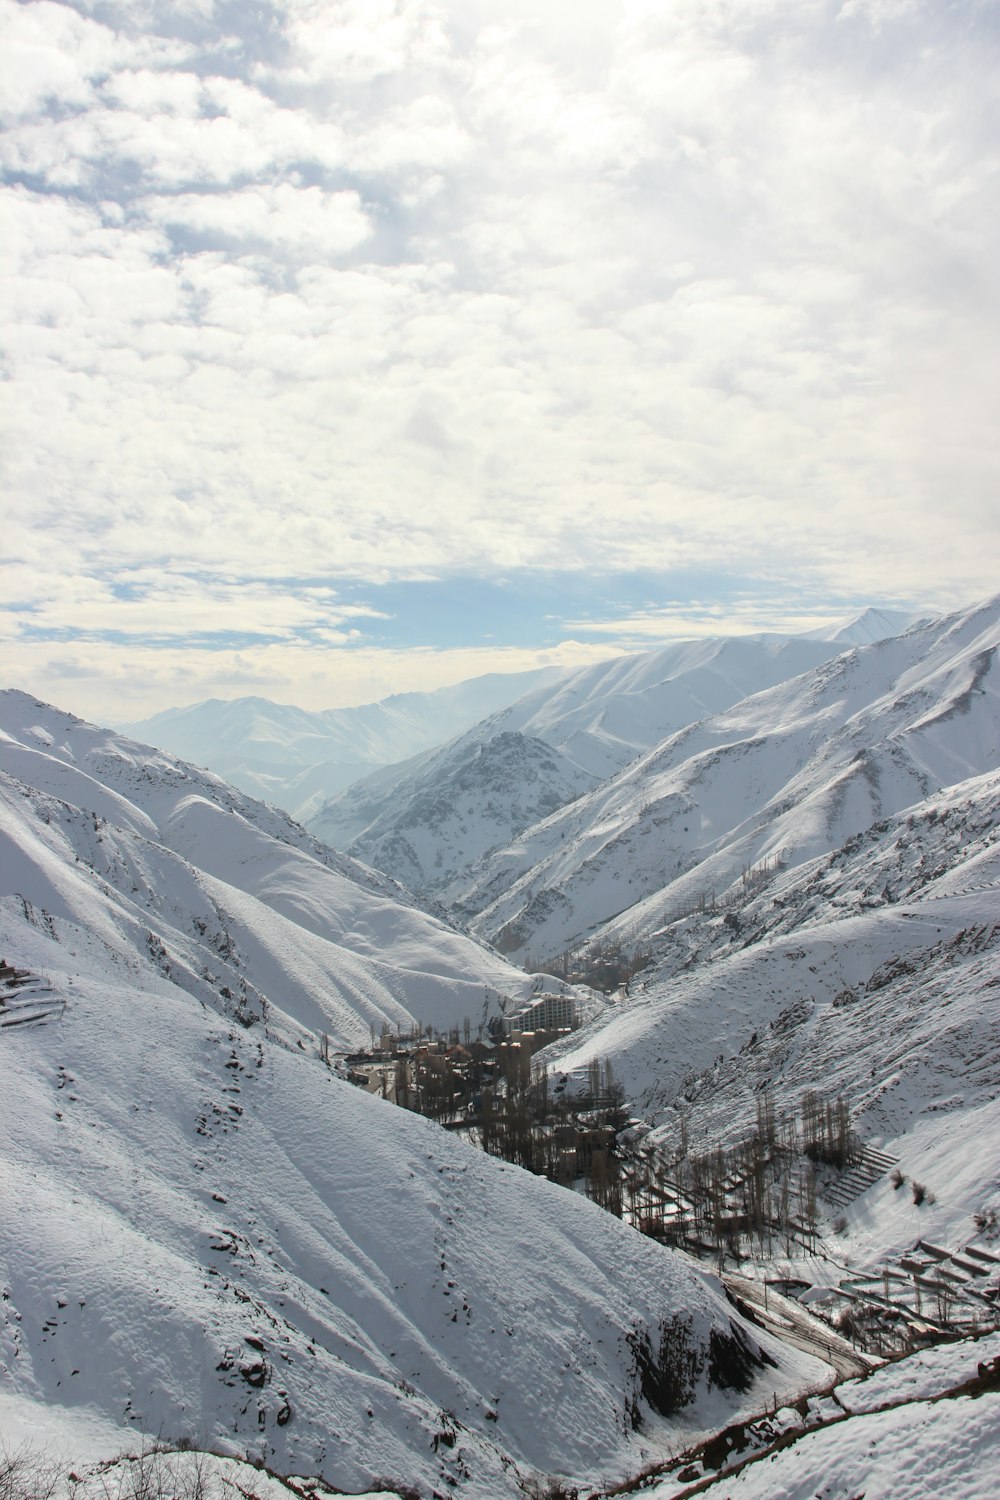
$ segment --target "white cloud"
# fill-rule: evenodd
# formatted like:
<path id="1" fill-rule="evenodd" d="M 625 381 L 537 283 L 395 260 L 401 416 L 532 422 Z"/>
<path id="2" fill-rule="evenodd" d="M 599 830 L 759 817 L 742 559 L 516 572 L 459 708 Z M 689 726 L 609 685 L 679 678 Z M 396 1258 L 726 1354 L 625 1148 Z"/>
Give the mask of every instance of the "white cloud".
<path id="1" fill-rule="evenodd" d="M 41 0 L 27 6 L 12 0 L 0 0 L 0 115 L 9 119 L 32 114 L 53 101 L 63 106 L 83 106 L 93 99 L 93 79 L 119 62 L 123 53 L 112 30 L 77 14 L 70 6 Z"/>
<path id="2" fill-rule="evenodd" d="M 113 576 L 63 575 L 54 586 L 27 564 L 11 564 L 6 575 L 7 596 L 30 608 L 31 634 L 65 632 L 70 621 L 76 638 L 101 641 L 112 635 L 131 639 L 136 646 L 175 641 L 181 644 L 214 636 L 216 641 L 205 641 L 206 649 L 216 648 L 231 634 L 256 635 L 263 639 L 296 641 L 307 644 L 322 636 L 327 642 L 352 640 L 355 621 L 386 618 L 371 607 L 346 603 L 333 588 L 288 583 L 281 579 L 187 575 L 166 565 L 160 568 L 118 569 Z M 195 504 L 175 511 L 173 521 L 190 526 L 207 523 Z"/>
<path id="3" fill-rule="evenodd" d="M 327 261 L 357 247 L 372 231 L 358 193 L 352 189 L 329 194 L 316 187 L 297 187 L 287 183 L 247 188 L 223 194 L 184 194 L 146 199 L 139 206 L 151 222 L 186 230 L 221 244 L 240 247 L 263 244 L 283 253 L 293 252 L 297 259 Z"/>
<path id="4" fill-rule="evenodd" d="M 186 45 L 173 39 L 137 30 L 114 30 L 111 26 L 79 14 L 72 5 L 54 0 L 0 0 L 0 118 L 11 120 L 34 114 L 52 104 L 59 110 L 85 107 L 95 100 L 97 83 L 114 72 L 151 63 L 165 67 L 184 63 L 190 53 Z"/>
<path id="5" fill-rule="evenodd" d="M 429 0 L 341 0 L 300 0 L 290 8 L 285 32 L 292 54 L 292 76 L 299 82 L 364 85 L 406 70 L 446 62 L 450 51 L 445 33 L 448 7 Z"/>
<path id="6" fill-rule="evenodd" d="M 137 117 L 167 115 L 198 118 L 208 92 L 201 79 L 193 72 L 175 71 L 122 69 L 112 75 L 101 91 L 105 100 L 113 102 Z"/>
<path id="7" fill-rule="evenodd" d="M 540 566 L 645 570 L 700 566 L 735 575 L 814 580 L 819 593 L 952 603 L 995 587 L 999 298 L 996 289 L 1000 125 L 992 82 L 999 41 L 984 6 L 964 17 L 927 3 L 788 7 L 771 0 L 676 0 L 676 4 L 505 6 L 400 0 L 278 4 L 279 28 L 223 37 L 207 4 L 169 12 L 157 5 L 92 8 L 0 2 L 0 16 L 19 49 L 9 97 L 17 113 L 1 143 L 6 278 L 8 554 L 36 574 L 49 628 L 69 631 L 116 609 L 101 592 L 74 597 L 64 580 L 170 564 L 179 574 L 277 580 L 471 573 Z M 233 589 L 211 606 L 238 631 L 265 598 Z M 157 630 L 181 594 L 145 599 Z"/>

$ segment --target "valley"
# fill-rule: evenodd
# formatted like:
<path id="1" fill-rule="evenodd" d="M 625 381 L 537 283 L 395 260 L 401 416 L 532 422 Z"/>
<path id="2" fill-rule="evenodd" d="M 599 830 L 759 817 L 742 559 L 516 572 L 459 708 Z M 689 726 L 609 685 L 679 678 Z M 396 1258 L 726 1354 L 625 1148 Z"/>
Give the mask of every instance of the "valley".
<path id="1" fill-rule="evenodd" d="M 828 1443 L 855 1473 L 872 1422 L 889 1435 L 919 1427 L 929 1475 L 943 1475 L 958 1423 L 969 1451 L 986 1451 L 999 1400 L 991 1373 L 1000 1304 L 1000 679 L 1000 600 L 872 639 L 709 645 L 615 663 L 539 687 L 404 768 L 350 788 L 305 827 L 211 773 L 16 692 L 0 694 L 0 1050 L 5 1212 L 0 1235 L 4 1435 L 43 1436 L 83 1465 L 154 1435 L 230 1463 L 259 1463 L 311 1493 L 681 1495 L 730 1466 L 734 1497 Z M 534 1036 L 511 1018 L 545 996 L 573 1028 Z M 985 1496 L 975 1471 L 947 1494 Z M 355 829 L 341 853 L 323 833 Z"/>

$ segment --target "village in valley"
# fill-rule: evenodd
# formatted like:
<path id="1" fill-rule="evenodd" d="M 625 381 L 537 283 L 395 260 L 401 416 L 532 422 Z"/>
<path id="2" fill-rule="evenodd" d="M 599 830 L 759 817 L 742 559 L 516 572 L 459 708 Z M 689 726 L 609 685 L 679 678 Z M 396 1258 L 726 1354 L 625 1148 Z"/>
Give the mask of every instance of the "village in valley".
<path id="1" fill-rule="evenodd" d="M 978 1243 L 950 1250 L 921 1237 L 909 1253 L 863 1269 L 841 1264 L 830 1246 L 845 1221 L 840 1211 L 883 1178 L 919 1206 L 929 1190 L 900 1172 L 896 1157 L 856 1138 L 847 1100 L 807 1093 L 791 1118 L 777 1114 L 769 1093 L 761 1095 L 756 1131 L 735 1147 L 693 1153 L 682 1130 L 669 1153 L 649 1140 L 649 1126 L 629 1115 L 609 1061 L 593 1061 L 581 1076 L 552 1073 L 535 1055 L 581 1024 L 573 995 L 542 993 L 526 1001 L 505 1003 L 490 1025 L 474 1029 L 469 1018 L 446 1034 L 427 1033 L 417 1024 L 406 1035 L 384 1027 L 367 1049 L 332 1056 L 327 1039 L 320 1038 L 320 1056 L 351 1083 L 404 1109 L 424 1114 L 480 1149 L 584 1195 L 640 1232 L 715 1266 L 738 1301 L 769 1327 L 832 1360 L 843 1373 L 862 1373 L 870 1360 L 941 1339 L 996 1326 L 1000 1315 L 1000 1255 Z"/>
<path id="2" fill-rule="evenodd" d="M 284 814 L 183 763 L 14 692 L 5 695 L 5 809 L 17 887 L 3 908 L 0 1034 L 22 1063 L 4 1113 L 28 1212 L 4 1229 L 12 1245 L 4 1316 L 12 1368 L 44 1378 L 47 1412 L 79 1384 L 120 1426 L 153 1414 L 184 1435 L 192 1337 L 202 1338 L 216 1378 L 204 1400 L 214 1444 L 235 1439 L 273 1468 L 330 1475 L 341 1488 L 417 1474 L 425 1494 L 454 1481 L 482 1498 L 526 1492 L 543 1465 L 568 1495 L 614 1458 L 614 1489 L 654 1458 L 665 1496 L 756 1450 L 844 1422 L 845 1383 L 875 1389 L 886 1360 L 928 1372 L 930 1398 L 956 1397 L 936 1418 L 981 1417 L 955 1393 L 995 1389 L 1000 1321 L 1000 1213 L 985 1143 L 995 1138 L 999 781 L 990 766 L 916 801 L 899 762 L 897 717 L 928 710 L 895 697 L 899 651 L 922 664 L 929 648 L 910 634 L 782 688 L 748 697 L 743 740 L 720 718 L 722 746 L 642 760 L 642 785 L 602 786 L 536 827 L 537 874 L 481 912 L 482 937 L 426 909 L 387 873 L 338 853 Z M 967 746 L 970 721 L 998 625 L 991 606 L 988 654 L 979 615 L 927 627 L 948 664 L 937 726 L 943 762 Z M 745 829 L 657 889 L 700 817 L 742 817 L 750 795 L 764 800 L 750 846 Z M 88 1222 L 89 1267 L 67 1294 L 63 1224 Z M 830 697 L 850 728 L 815 751 L 810 715 L 826 714 Z M 159 1340 L 169 1342 L 176 1372 L 169 1391 L 144 1386 Z M 794 838 L 818 803 L 813 846 L 781 859 L 764 845 Z M 112 1202 L 119 1236 L 141 1231 L 141 1255 L 105 1257 Z M 118 1312 L 139 1275 L 145 1278 L 124 1351 Z M 558 903 L 545 898 L 552 862 L 572 859 Z M 690 1414 L 710 1435 L 695 1455 L 679 1441 Z M 558 1419 L 539 1427 L 538 1403 L 559 1390 Z M 796 787 L 798 801 L 771 793 L 767 768 Z M 330 1450 L 332 1406 L 351 1449 Z M 514 1315 L 506 1304 L 510 1285 L 532 1289 Z M 45 1278 L 32 1224 L 47 1223 Z M 882 758 L 856 750 L 859 721 Z M 868 709 L 877 666 L 891 685 Z M 137 1394 L 124 1416 L 113 1405 L 121 1388 Z M 841 676 L 859 676 L 853 713 Z M 532 1273 L 546 1259 L 544 1307 Z M 590 829 L 614 829 L 595 855 Z"/>

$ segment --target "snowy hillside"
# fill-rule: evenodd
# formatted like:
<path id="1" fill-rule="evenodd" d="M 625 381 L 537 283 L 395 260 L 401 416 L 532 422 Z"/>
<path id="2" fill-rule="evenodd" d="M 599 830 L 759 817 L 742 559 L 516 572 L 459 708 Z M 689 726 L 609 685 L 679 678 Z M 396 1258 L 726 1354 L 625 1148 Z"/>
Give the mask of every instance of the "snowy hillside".
<path id="1" fill-rule="evenodd" d="M 904 1182 L 924 1183 L 929 1195 L 920 1203 L 883 1175 L 845 1209 L 836 1253 L 861 1260 L 901 1253 L 921 1238 L 947 1246 L 977 1238 L 977 1216 L 1000 1212 L 1000 775 L 995 771 L 938 794 L 850 839 L 840 849 L 777 877 L 738 908 L 692 915 L 655 938 L 653 962 L 603 1026 L 597 1022 L 547 1053 L 556 1071 L 584 1069 L 592 1057 L 608 1057 L 641 1115 L 656 1127 L 650 1137 L 669 1151 L 682 1129 L 694 1150 L 735 1143 L 752 1135 L 764 1087 L 780 1112 L 791 1112 L 807 1091 L 847 1099 L 856 1132 L 895 1160 Z"/>
<path id="2" fill-rule="evenodd" d="M 22 1431 L 33 1410 L 62 1411 L 96 1443 L 127 1426 L 253 1456 L 356 1493 L 385 1482 L 496 1499 L 520 1494 L 525 1474 L 624 1475 L 688 1436 L 760 1406 L 763 1389 L 795 1391 L 822 1376 L 824 1367 L 743 1324 L 713 1279 L 583 1199 L 479 1153 L 434 1124 L 352 1088 L 324 1066 L 310 1032 L 321 1020 L 349 1031 L 355 1015 L 458 1008 L 509 974 L 499 960 L 398 900 L 387 882 L 356 883 L 349 862 L 329 859 L 295 826 L 190 768 L 16 694 L 4 696 L 0 1039 L 4 1196 L 18 1211 L 0 1216 L 0 1287 L 2 1295 L 0 1430 Z"/>
<path id="3" fill-rule="evenodd" d="M 676 730 L 826 660 L 843 650 L 843 644 L 791 636 L 767 635 L 756 637 L 714 637 L 681 641 L 655 652 L 623 657 L 580 670 L 554 688 L 540 687 L 493 718 L 497 728 L 515 728 L 562 750 L 582 768 L 599 777 L 608 776 Z"/>
<path id="4" fill-rule="evenodd" d="M 908 612 L 870 607 L 860 613 L 804 633 L 804 638 L 839 643 L 844 647 L 868 644 L 904 633 L 918 623 L 922 622 L 921 617 Z"/>
<path id="5" fill-rule="evenodd" d="M 864 831 L 831 854 L 779 875 L 736 907 L 691 914 L 654 938 L 652 962 L 632 987 L 633 993 L 592 1025 L 602 1047 L 612 1047 L 630 1093 L 655 1108 L 683 1093 L 693 1076 L 754 1041 L 738 1068 L 714 1067 L 712 1089 L 699 1089 L 699 1110 L 712 1109 L 712 1134 L 738 1129 L 731 1096 L 716 1109 L 711 1101 L 728 1071 L 737 1072 L 751 1109 L 756 1083 L 764 1077 L 777 1087 L 798 1069 L 801 1082 L 837 1084 L 840 1073 L 875 1076 L 862 1051 L 869 1043 L 882 1054 L 888 1045 L 887 1010 L 904 1002 L 905 1015 L 892 1022 L 916 1053 L 932 1050 L 934 1040 L 966 1025 L 965 994 L 978 1029 L 1000 1019 L 1000 1014 L 976 999 L 1000 957 L 1000 774 L 995 772 L 958 785 Z M 865 1107 L 900 1131 L 909 1123 L 910 1100 L 892 1115 L 885 1079 L 861 1085 Z M 1000 1081 L 1000 1055 L 984 1044 L 982 1064 L 965 1086 L 984 1098 Z M 562 1047 L 564 1053 L 590 1047 L 590 1032 L 579 1032 Z M 932 1061 L 922 1065 L 929 1102 L 940 1095 L 929 1077 Z M 936 986 L 950 989 L 950 1004 L 930 1002 Z M 937 1064 L 947 1073 L 953 1062 L 942 1053 Z"/>
<path id="6" fill-rule="evenodd" d="M 326 848 L 278 810 L 252 800 L 211 775 L 15 693 L 0 694 L 0 793 L 5 891 L 16 892 L 47 920 L 66 920 L 98 934 L 125 965 L 137 947 L 155 956 L 158 968 L 197 999 L 259 1017 L 273 1011 L 305 1036 L 327 1031 L 336 1047 L 365 1042 L 372 1026 L 408 1029 L 416 1018 L 441 1030 L 496 1010 L 499 995 L 528 992 L 530 979 L 445 922 L 427 915 L 396 882 Z"/>
<path id="7" fill-rule="evenodd" d="M 518 1492 L 507 1464 L 577 1473 L 637 1462 L 643 1444 L 625 1417 L 636 1380 L 630 1335 L 690 1316 L 694 1347 L 704 1350 L 711 1327 L 729 1332 L 729 1312 L 712 1282 L 581 1199 L 482 1156 L 429 1123 L 341 1083 L 319 1061 L 272 1043 L 262 1028 L 236 1028 L 172 984 L 138 953 L 131 967 L 112 963 L 101 939 L 62 922 L 34 927 L 9 900 L 3 910 L 3 950 L 66 1002 L 62 1015 L 34 1028 L 3 1029 L 5 1187 L 19 1210 L 0 1227 L 4 1303 L 3 1357 L 14 1392 L 53 1404 L 92 1405 L 107 1419 L 262 1454 L 283 1470 L 321 1472 L 345 1489 L 365 1488 L 382 1475 L 438 1486 L 450 1474 L 484 1497 Z M 703 1384 L 700 1425 L 729 1404 Z"/>
<path id="8" fill-rule="evenodd" d="M 197 765 L 206 766 L 243 790 L 285 808 L 301 821 L 315 813 L 329 797 L 379 766 L 393 764 L 438 745 L 536 687 L 556 682 L 563 674 L 555 668 L 522 673 L 490 674 L 432 692 L 397 694 L 378 702 L 357 707 L 312 711 L 251 696 L 227 701 L 215 699 L 181 708 L 171 708 L 141 722 L 124 726 L 129 736 L 160 747 Z"/>
<path id="9" fill-rule="evenodd" d="M 309 825 L 312 831 L 338 848 L 348 846 L 373 867 L 390 871 L 414 890 L 430 892 L 448 883 L 456 867 L 462 867 L 507 844 L 511 837 L 592 787 L 593 778 L 543 740 L 505 729 L 484 740 L 474 733 L 440 751 L 430 752 L 405 768 L 405 780 L 391 770 L 359 783 L 340 803 L 328 805 Z M 364 825 L 361 835 L 351 839 L 360 825 Z"/>
<path id="10" fill-rule="evenodd" d="M 358 782 L 309 819 L 310 830 L 337 848 L 349 848 L 366 862 L 401 875 L 412 887 L 453 899 L 468 868 L 490 850 L 505 845 L 539 819 L 617 771 L 677 729 L 838 654 L 843 644 L 795 637 L 767 636 L 684 641 L 659 651 L 623 657 L 575 672 L 557 685 L 542 685 L 436 752 Z"/>
<path id="11" fill-rule="evenodd" d="M 762 1420 L 735 1428 L 705 1451 L 696 1451 L 671 1465 L 671 1476 L 642 1489 L 646 1500 L 669 1500 L 692 1493 L 691 1484 L 706 1481 L 699 1489 L 711 1500 L 814 1500 L 819 1496 L 889 1500 L 988 1500 L 995 1492 L 995 1457 L 1000 1439 L 1000 1336 L 995 1334 L 920 1351 L 863 1379 L 843 1382 L 827 1395 L 782 1408 Z"/>
<path id="12" fill-rule="evenodd" d="M 939 788 L 1000 765 L 1000 602 L 995 600 L 967 613 L 917 626 L 904 635 L 848 651 L 823 665 L 682 729 L 616 776 L 544 820 L 479 864 L 461 893 L 454 884 L 448 894 L 476 931 L 518 958 L 552 956 L 595 935 L 640 941 L 703 900 L 738 898 L 748 871 L 756 878 L 779 864 L 789 868 L 838 847 L 846 839 Z"/>

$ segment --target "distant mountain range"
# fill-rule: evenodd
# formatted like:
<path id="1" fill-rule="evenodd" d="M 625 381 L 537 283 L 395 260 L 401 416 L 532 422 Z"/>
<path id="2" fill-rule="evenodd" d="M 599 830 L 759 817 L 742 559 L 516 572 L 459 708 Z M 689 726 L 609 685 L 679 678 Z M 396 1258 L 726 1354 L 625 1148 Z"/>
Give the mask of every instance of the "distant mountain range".
<path id="1" fill-rule="evenodd" d="M 1000 765 L 997 646 L 1000 641 L 1000 604 L 995 600 L 977 609 L 916 626 L 903 635 L 848 650 L 821 665 L 684 726 L 611 777 L 470 867 L 455 872 L 445 897 L 471 924 L 471 929 L 520 959 L 551 957 L 595 937 L 640 942 L 700 899 L 724 899 L 740 889 L 743 875 L 765 860 L 792 867 L 838 847 L 845 839 L 934 791 Z M 362 837 L 351 846 L 375 862 Z"/>
<path id="2" fill-rule="evenodd" d="M 442 1030 L 496 1008 L 500 994 L 529 993 L 532 981 L 441 917 L 429 915 L 401 885 L 314 840 L 283 811 L 250 798 L 215 776 L 159 751 L 56 711 L 19 692 L 0 693 L 3 770 L 26 789 L 8 782 L 4 866 L 6 885 L 52 922 L 66 921 L 100 937 L 109 951 L 127 955 L 137 946 L 156 953 L 158 970 L 199 1002 L 218 1006 L 228 996 L 256 1021 L 271 1013 L 295 1045 L 326 1030 L 335 1046 L 348 1047 L 367 1041 L 371 1028 L 408 1029 L 416 1019 Z"/>
<path id="3" fill-rule="evenodd" d="M 167 709 L 149 718 L 117 727 L 142 743 L 154 744 L 194 764 L 208 767 L 244 791 L 280 806 L 304 823 L 317 816 L 325 802 L 360 779 L 441 746 L 503 709 L 530 695 L 541 717 L 537 727 L 509 724 L 548 740 L 543 727 L 549 716 L 544 704 L 548 689 L 570 674 L 553 667 L 526 672 L 489 674 L 430 692 L 404 693 L 358 707 L 312 711 L 256 697 L 206 701 L 192 705 Z M 858 642 L 901 630 L 910 617 L 870 609 L 859 616 L 799 639 Z M 585 755 L 583 738 L 579 747 L 585 769 L 601 775 L 621 764 L 622 749 L 597 729 Z M 686 721 L 698 707 L 696 692 L 689 705 L 678 693 L 670 721 L 660 732 Z M 620 658 L 620 668 L 627 679 L 629 666 L 643 658 Z M 641 732 L 635 750 L 653 742 Z M 697 657 L 700 643 L 684 643 Z M 622 690 L 635 698 L 634 687 L 625 682 Z M 769 675 L 758 687 L 779 679 Z M 563 711 L 557 704 L 553 711 L 558 719 Z"/>
<path id="4" fill-rule="evenodd" d="M 887 636 L 860 621 L 861 645 L 827 642 L 711 642 L 595 667 L 500 713 L 393 779 L 388 771 L 342 796 L 313 826 L 355 811 L 372 819 L 348 847 L 373 864 L 385 863 L 440 899 L 479 936 L 530 968 L 569 952 L 568 967 L 600 948 L 642 955 L 645 964 L 626 995 L 548 1053 L 550 1066 L 581 1077 L 596 1060 L 609 1059 L 638 1112 L 668 1149 L 682 1121 L 689 1139 L 711 1145 L 751 1134 L 763 1084 L 788 1101 L 811 1089 L 842 1091 L 863 1134 L 889 1145 L 918 1177 L 946 1178 L 952 1188 L 921 1221 L 927 1233 L 970 1234 L 972 1215 L 989 1195 L 978 1163 L 964 1160 L 969 1131 L 997 1135 L 1000 1035 L 993 996 L 1000 979 L 1000 598 Z M 566 748 L 610 746 L 617 735 L 624 765 L 576 795 L 569 774 L 586 774 Z M 724 676 L 731 698 L 629 755 L 645 733 L 652 739 L 677 697 L 706 708 Z M 504 842 L 500 815 L 522 818 L 562 785 L 567 799 Z M 879 1210 L 903 1237 L 919 1227 L 888 1186 Z M 803 643 L 826 657 L 782 679 L 781 664 L 801 665 Z M 769 670 L 774 684 L 737 695 Z M 964 1122 L 945 1132 L 943 1114 Z"/>
<path id="5" fill-rule="evenodd" d="M 167 709 L 143 721 L 121 726 L 123 731 L 142 743 L 155 744 L 192 763 L 208 767 L 240 789 L 286 809 L 302 822 L 317 811 L 325 799 L 376 768 L 403 760 L 443 742 L 535 687 L 558 680 L 563 674 L 555 668 L 520 673 L 490 674 L 431 692 L 398 694 L 378 702 L 351 708 L 312 711 L 255 697 L 206 701 L 185 707 Z"/>
<path id="6" fill-rule="evenodd" d="M 477 911 L 484 901 L 479 892 L 479 863 L 495 852 L 496 868 L 520 857 L 518 850 L 504 851 L 531 826 L 622 771 L 669 736 L 841 654 L 852 637 L 866 640 L 894 623 L 882 612 L 867 611 L 855 620 L 830 627 L 828 639 L 783 636 L 719 637 L 680 642 L 659 651 L 618 658 L 577 671 L 558 683 L 535 689 L 441 748 L 362 780 L 331 800 L 308 821 L 314 834 L 378 867 L 391 870 L 415 889 Z"/>

